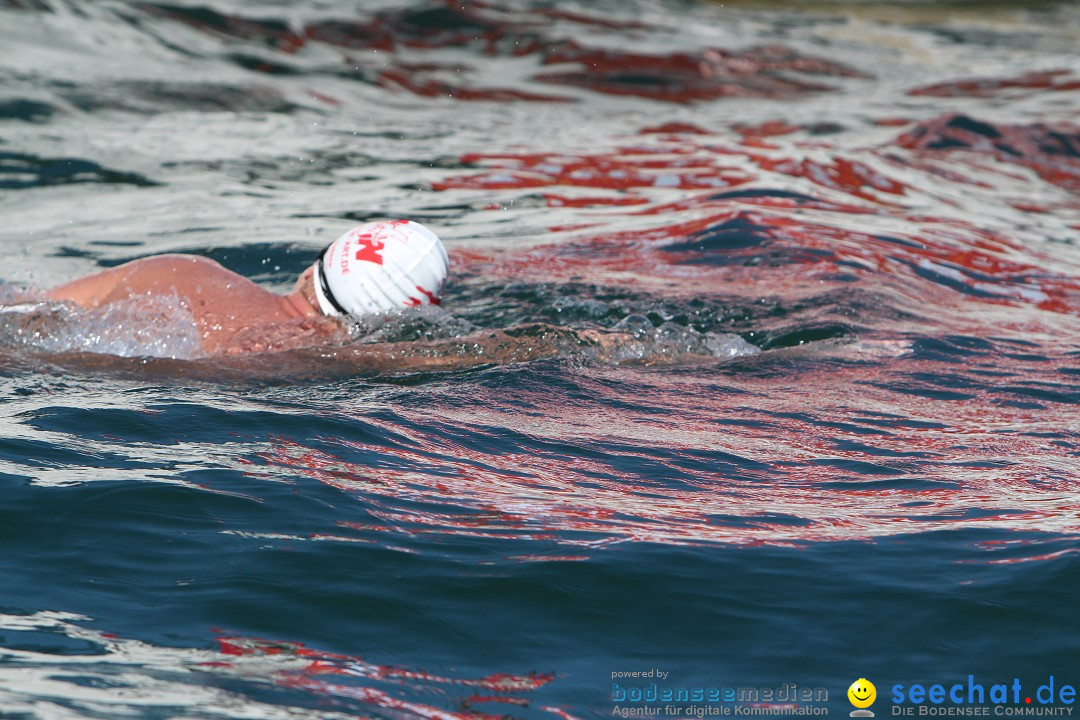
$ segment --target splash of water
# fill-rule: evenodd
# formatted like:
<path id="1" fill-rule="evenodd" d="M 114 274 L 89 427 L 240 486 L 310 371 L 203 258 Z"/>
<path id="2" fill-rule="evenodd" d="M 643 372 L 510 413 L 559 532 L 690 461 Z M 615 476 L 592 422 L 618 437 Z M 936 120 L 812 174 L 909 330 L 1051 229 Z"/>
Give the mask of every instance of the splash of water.
<path id="1" fill-rule="evenodd" d="M 204 356 L 201 340 L 192 314 L 175 295 L 163 295 L 158 297 L 114 302 L 96 308 L 84 309 L 65 303 L 45 302 L 30 302 L 0 307 L 0 345 L 38 350 L 54 353 L 91 353 L 130 357 L 152 357 L 176 359 L 194 359 Z"/>

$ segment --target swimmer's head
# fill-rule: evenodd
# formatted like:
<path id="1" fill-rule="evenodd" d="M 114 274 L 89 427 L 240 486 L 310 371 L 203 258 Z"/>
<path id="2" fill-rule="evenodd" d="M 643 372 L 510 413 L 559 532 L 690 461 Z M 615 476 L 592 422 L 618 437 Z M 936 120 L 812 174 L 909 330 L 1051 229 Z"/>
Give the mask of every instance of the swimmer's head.
<path id="1" fill-rule="evenodd" d="M 319 309 L 328 316 L 377 314 L 408 307 L 439 303 L 449 267 L 448 257 L 440 240 L 431 230 L 413 221 L 397 220 L 368 223 L 349 230 L 323 250 L 314 266 L 313 286 Z"/>

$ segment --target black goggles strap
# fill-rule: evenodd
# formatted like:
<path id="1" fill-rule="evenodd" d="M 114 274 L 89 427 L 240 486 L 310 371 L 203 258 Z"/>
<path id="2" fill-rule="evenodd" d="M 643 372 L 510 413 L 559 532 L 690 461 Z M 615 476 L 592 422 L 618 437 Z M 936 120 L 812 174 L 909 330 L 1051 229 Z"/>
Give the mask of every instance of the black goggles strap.
<path id="1" fill-rule="evenodd" d="M 340 314 L 345 315 L 349 314 L 341 305 L 334 296 L 329 286 L 324 269 L 324 258 L 330 247 L 329 245 L 322 250 L 318 257 L 316 265 L 316 275 L 322 291 L 325 297 L 330 303 Z"/>

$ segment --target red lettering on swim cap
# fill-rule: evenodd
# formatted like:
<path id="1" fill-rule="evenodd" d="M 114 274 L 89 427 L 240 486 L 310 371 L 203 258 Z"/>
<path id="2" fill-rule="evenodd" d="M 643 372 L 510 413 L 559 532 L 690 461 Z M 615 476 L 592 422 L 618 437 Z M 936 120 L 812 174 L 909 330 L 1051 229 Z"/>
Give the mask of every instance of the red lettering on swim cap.
<path id="1" fill-rule="evenodd" d="M 384 243 L 369 233 L 355 236 L 358 246 L 355 256 L 356 260 L 368 261 L 379 265 L 383 265 L 382 251 L 384 247 Z"/>
<path id="2" fill-rule="evenodd" d="M 346 239 L 340 256 L 339 265 L 340 271 L 342 275 L 346 275 L 350 274 L 348 252 L 349 254 L 350 241 Z"/>
<path id="3" fill-rule="evenodd" d="M 435 305 L 440 305 L 442 300 L 430 291 L 419 285 L 415 285 L 416 289 L 428 298 L 429 303 Z"/>

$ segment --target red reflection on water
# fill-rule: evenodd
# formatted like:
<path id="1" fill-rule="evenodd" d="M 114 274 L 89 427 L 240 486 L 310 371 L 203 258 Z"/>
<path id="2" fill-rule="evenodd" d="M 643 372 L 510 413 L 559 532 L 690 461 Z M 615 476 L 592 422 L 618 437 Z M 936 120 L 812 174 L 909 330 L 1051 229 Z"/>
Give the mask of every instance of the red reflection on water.
<path id="1" fill-rule="evenodd" d="M 968 150 L 988 155 L 1002 162 L 1014 163 L 1031 168 L 1045 180 L 1075 192 L 1080 192 L 1080 127 L 1050 127 L 1043 124 L 1022 125 L 1009 125 L 989 123 L 959 114 L 950 114 L 920 125 L 900 137 L 897 142 L 901 147 L 925 151 L 945 151 Z"/>
<path id="2" fill-rule="evenodd" d="M 544 187 L 547 206 L 560 211 L 550 243 L 491 251 L 464 248 L 454 258 L 468 271 L 489 278 L 562 282 L 578 277 L 674 299 L 717 295 L 752 303 L 780 297 L 790 307 L 823 293 L 868 292 L 873 302 L 857 309 L 833 298 L 813 319 L 870 326 L 854 341 L 768 351 L 730 375 L 705 367 L 682 373 L 610 368 L 577 372 L 572 398 L 557 388 L 514 388 L 515 412 L 498 415 L 486 409 L 506 405 L 498 387 L 470 386 L 468 400 L 404 411 L 405 421 L 381 426 L 392 442 L 338 441 L 339 453 L 282 438 L 262 456 L 271 473 L 307 477 L 350 493 L 377 518 L 377 526 L 344 526 L 342 532 L 428 534 L 544 541 L 587 548 L 625 541 L 794 545 L 976 527 L 1080 536 L 1080 500 L 1075 496 L 1077 432 L 1063 424 L 1075 393 L 1075 338 L 1080 331 L 1080 278 L 1068 256 L 1024 229 L 1033 218 L 1016 207 L 1078 215 L 1080 200 L 1068 195 L 1080 174 L 1077 132 L 1040 125 L 1008 126 L 947 114 L 876 147 L 847 149 L 805 140 L 811 130 L 781 121 L 709 131 L 694 125 L 657 122 L 607 150 L 465 154 L 460 162 L 480 167 L 433 184 L 437 192 L 506 195 Z M 523 552 L 513 558 L 532 562 L 556 556 Z M 761 317 L 761 330 L 784 320 Z M 501 427 L 516 440 L 501 445 Z M 883 119 L 885 128 L 909 122 Z"/>
<path id="3" fill-rule="evenodd" d="M 805 158 L 797 160 L 761 157 L 757 160 L 762 169 L 808 179 L 813 183 L 832 189 L 844 191 L 855 197 L 881 202 L 878 192 L 899 195 L 904 192 L 904 185 L 887 177 L 864 163 L 834 156 L 828 163 Z"/>
<path id="4" fill-rule="evenodd" d="M 369 19 L 357 20 L 332 19 L 306 25 L 305 34 L 311 39 L 348 48 L 392 50 L 400 46 L 417 49 L 431 49 L 468 46 L 478 46 L 485 54 L 521 56 L 542 51 L 555 41 L 545 39 L 542 33 L 556 19 L 579 25 L 623 30 L 646 29 L 646 25 L 633 21 L 618 21 L 551 8 L 511 9 L 493 3 L 444 0 L 410 7 L 376 12 Z"/>
<path id="5" fill-rule="evenodd" d="M 802 129 L 800 126 L 792 125 L 780 120 L 774 120 L 754 125 L 734 124 L 733 129 L 743 135 L 744 141 L 749 139 L 782 135 L 786 135 Z"/>
<path id="6" fill-rule="evenodd" d="M 674 53 L 658 55 L 609 49 L 586 48 L 573 41 L 566 41 L 547 50 L 543 59 L 544 64 L 578 63 L 579 70 L 542 73 L 535 76 L 537 81 L 576 86 L 603 93 L 634 96 L 679 103 L 708 100 L 724 97 L 752 97 L 779 98 L 832 89 L 830 86 L 786 77 L 779 73 L 786 71 L 841 77 L 868 77 L 855 69 L 818 57 L 807 56 L 782 46 L 763 46 L 737 52 L 709 49 L 694 53 Z"/>
<path id="7" fill-rule="evenodd" d="M 248 18 L 232 13 L 224 13 L 205 7 L 193 7 L 160 3 L 143 2 L 135 5 L 147 13 L 182 23 L 206 33 L 232 38 L 260 41 L 283 52 L 291 54 L 296 52 L 304 46 L 305 38 L 291 29 L 288 22 L 275 19 L 258 19 Z"/>
<path id="8" fill-rule="evenodd" d="M 606 155 L 508 154 L 467 154 L 459 159 L 464 164 L 479 164 L 493 168 L 486 173 L 455 176 L 433 183 L 434 190 L 465 189 L 523 189 L 539 187 L 569 186 L 625 190 L 641 188 L 674 188 L 678 189 L 725 188 L 746 182 L 752 178 L 736 168 L 719 164 L 715 153 L 696 153 L 691 149 L 635 147 L 626 147 Z"/>
<path id="9" fill-rule="evenodd" d="M 553 194 L 545 194 L 544 197 L 549 207 L 585 207 L 608 206 L 626 206 L 648 204 L 648 199 L 641 197 L 630 196 L 608 197 L 598 197 L 594 196 L 580 197 L 571 197 Z"/>
<path id="10" fill-rule="evenodd" d="M 351 51 L 340 58 L 348 69 L 385 87 L 399 88 L 426 97 L 451 97 L 461 100 L 559 102 L 573 99 L 516 87 L 496 88 L 473 86 L 467 76 L 472 68 L 446 66 L 436 62 L 412 63 L 400 60 L 403 50 L 432 52 L 449 48 L 466 48 L 486 57 L 531 58 L 537 68 L 558 65 L 561 69 L 531 74 L 535 82 L 580 88 L 601 93 L 641 97 L 675 103 L 688 103 L 724 97 L 782 98 L 833 89 L 829 86 L 795 77 L 790 74 L 867 79 L 866 74 L 843 64 L 774 44 L 735 51 L 711 48 L 667 53 L 648 53 L 584 46 L 584 33 L 597 28 L 631 34 L 651 29 L 636 20 L 592 16 L 554 8 L 514 9 L 495 4 L 445 0 L 411 7 L 383 10 L 358 18 L 326 18 L 294 31 L 288 19 L 253 18 L 206 8 L 148 2 L 137 5 L 143 11 L 231 41 L 258 42 L 292 55 L 312 41 Z M 293 71 L 289 67 L 260 59 L 246 67 L 269 73 Z M 552 28 L 561 28 L 571 36 L 552 35 Z"/>
<path id="11" fill-rule="evenodd" d="M 644 134 L 710 134 L 710 131 L 704 129 L 694 124 L 682 122 L 669 122 L 661 125 L 643 128 L 639 133 Z"/>
<path id="12" fill-rule="evenodd" d="M 278 685 L 343 699 L 354 700 L 381 708 L 407 712 L 412 716 L 445 720 L 475 720 L 498 717 L 476 710 L 473 706 L 479 703 L 498 703 L 522 706 L 530 705 L 530 698 L 519 694 L 534 691 L 554 680 L 554 673 L 533 673 L 522 675 L 496 673 L 480 678 L 454 678 L 421 671 L 374 664 L 355 656 L 314 650 L 301 643 L 220 634 L 216 639 L 222 654 L 243 657 L 272 656 L 279 662 L 269 668 L 273 682 Z M 465 695 L 456 701 L 460 709 L 449 710 L 419 702 L 402 699 L 388 691 L 396 686 L 409 689 L 413 693 L 446 695 L 446 689 L 439 686 L 474 688 L 479 691 Z M 389 690 L 360 684 L 358 680 L 380 683 Z M 212 662 L 201 665 L 221 667 L 228 663 Z M 542 708 L 560 715 L 554 708 Z M 340 679 L 329 681 L 327 675 Z"/>
<path id="13" fill-rule="evenodd" d="M 864 540 L 903 533 L 978 527 L 1080 534 L 1080 499 L 1072 492 L 1076 466 L 1067 442 L 1055 445 L 1045 437 L 1063 437 L 1058 403 L 1049 399 L 1017 407 L 1009 387 L 1066 390 L 1069 377 L 1047 368 L 1066 362 L 1069 341 L 1043 341 L 1038 360 L 997 354 L 971 360 L 966 366 L 908 357 L 904 341 L 866 341 L 828 351 L 799 350 L 803 369 L 792 376 L 741 374 L 724 380 L 705 373 L 676 375 L 612 369 L 581 379 L 595 404 L 571 403 L 543 389 L 515 389 L 516 405 L 545 409 L 520 430 L 515 415 L 501 418 L 481 409 L 497 400 L 498 389 L 471 388 L 476 408 L 437 407 L 413 411 L 397 424 L 375 423 L 401 443 L 340 441 L 341 453 L 324 452 L 284 438 L 261 458 L 292 477 L 309 477 L 355 495 L 379 521 L 401 533 L 552 541 L 589 548 L 626 540 L 687 544 L 710 542 L 785 545 L 834 540 Z M 970 390 L 950 386 L 950 376 L 969 369 L 998 372 Z M 512 451 L 484 438 L 504 420 L 519 435 Z M 606 405 L 627 393 L 649 399 L 637 410 Z M 833 356 L 848 364 L 813 364 Z M 565 447 L 559 454 L 540 449 Z"/>
<path id="14" fill-rule="evenodd" d="M 1079 211 L 1080 201 L 1059 197 L 1039 203 L 1015 192 L 1031 183 L 999 161 L 1029 166 L 1046 179 L 1070 189 L 1080 178 L 1080 133 L 1041 126 L 997 126 L 951 114 L 917 126 L 882 147 L 842 153 L 798 140 L 800 128 L 779 121 L 735 129 L 745 138 L 741 146 L 723 134 L 711 135 L 697 127 L 663 123 L 644 130 L 655 139 L 647 145 L 618 145 L 605 154 L 497 153 L 463 155 L 460 162 L 483 167 L 477 172 L 452 176 L 433 184 L 435 191 L 480 190 L 488 192 L 565 187 L 587 187 L 615 191 L 609 196 L 545 193 L 549 208 L 611 210 L 578 216 L 586 221 L 551 224 L 552 243 L 489 255 L 466 254 L 478 272 L 559 281 L 580 275 L 606 282 L 632 281 L 640 287 L 661 288 L 668 295 L 721 287 L 725 293 L 753 295 L 768 287 L 792 296 L 802 286 L 841 274 L 854 280 L 874 280 L 917 303 L 947 303 L 959 309 L 975 305 L 1033 307 L 1063 314 L 1077 313 L 1080 279 L 1048 248 L 1008 234 L 977 220 L 986 204 L 1006 205 L 1025 212 Z M 745 142 L 748 137 L 796 138 L 767 151 Z M 943 180 L 970 185 L 985 195 L 954 191 L 943 197 L 937 190 Z M 625 230 L 632 216 L 656 216 L 662 223 L 642 229 Z M 753 275 L 732 273 L 733 266 L 754 267 Z M 712 192 L 692 192 L 711 185 Z M 634 207 L 620 215 L 613 210 Z"/>
<path id="15" fill-rule="evenodd" d="M 1071 71 L 1063 69 L 1033 72 L 1010 78 L 978 78 L 948 81 L 920 87 L 910 90 L 907 94 L 915 96 L 957 97 L 992 97 L 1004 90 L 1025 89 L 1043 91 L 1064 91 L 1080 89 L 1080 80 L 1071 79 Z"/>
<path id="16" fill-rule="evenodd" d="M 376 80 L 377 84 L 387 88 L 398 87 L 425 97 L 444 97 L 459 100 L 509 101 L 514 100 L 542 102 L 570 102 L 568 98 L 507 88 L 471 88 L 432 77 L 425 77 L 423 73 L 431 67 L 407 69 L 400 67 L 380 71 Z"/>

